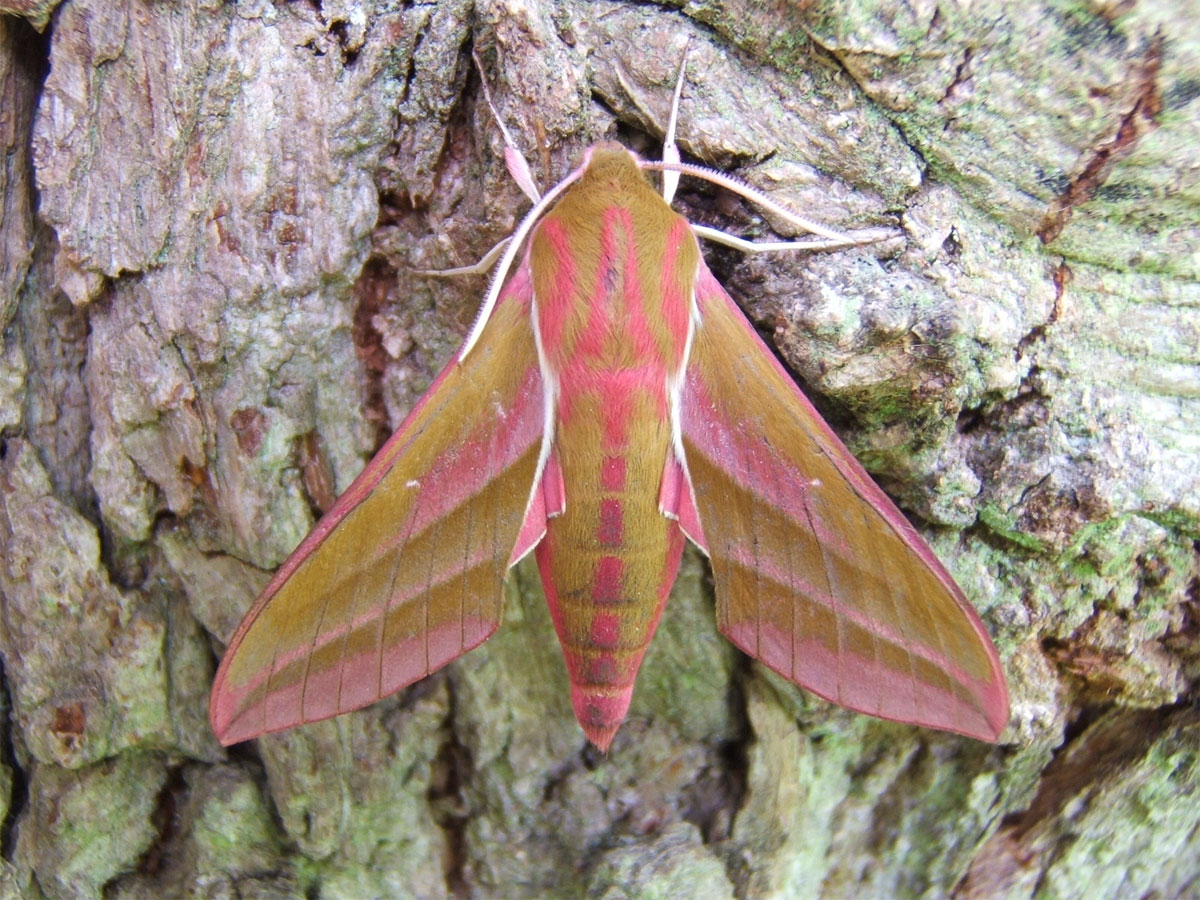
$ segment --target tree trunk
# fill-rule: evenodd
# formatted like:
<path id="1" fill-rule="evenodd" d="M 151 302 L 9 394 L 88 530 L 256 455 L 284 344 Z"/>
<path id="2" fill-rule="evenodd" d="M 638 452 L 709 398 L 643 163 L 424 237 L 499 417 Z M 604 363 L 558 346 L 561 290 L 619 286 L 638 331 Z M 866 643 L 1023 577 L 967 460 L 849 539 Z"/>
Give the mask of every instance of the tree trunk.
<path id="1" fill-rule="evenodd" d="M 525 0 L 286 3 L 0 0 L 0 367 L 0 583 L 7 720 L 0 757 L 0 897 L 1188 897 L 1200 892 L 1200 718 L 1191 703 L 1200 669 L 1200 179 L 1200 8 L 1171 3 L 877 3 L 855 0 L 647 3 Z M 224 642 L 269 576 L 412 405 L 468 330 L 487 280 L 426 278 L 415 270 L 470 264 L 511 230 L 528 205 L 505 171 L 499 129 L 481 96 L 481 78 L 546 188 L 594 141 L 616 137 L 646 157 L 659 153 L 676 71 L 689 46 L 679 133 L 685 157 L 732 171 L 808 217 L 838 228 L 890 227 L 893 238 L 837 253 L 750 256 L 710 250 L 710 264 L 861 460 L 916 521 L 994 634 L 1010 682 L 1012 720 L 997 746 L 853 714 L 807 695 L 746 660 L 716 632 L 707 563 L 690 554 L 640 676 L 630 717 L 607 757 L 590 750 L 572 716 L 566 674 L 535 571 L 522 564 L 509 579 L 506 623 L 491 641 L 425 682 L 362 711 L 223 751 L 206 722 L 208 689 Z M 721 192 L 686 182 L 676 203 L 692 220 L 762 240 L 786 226 Z"/>

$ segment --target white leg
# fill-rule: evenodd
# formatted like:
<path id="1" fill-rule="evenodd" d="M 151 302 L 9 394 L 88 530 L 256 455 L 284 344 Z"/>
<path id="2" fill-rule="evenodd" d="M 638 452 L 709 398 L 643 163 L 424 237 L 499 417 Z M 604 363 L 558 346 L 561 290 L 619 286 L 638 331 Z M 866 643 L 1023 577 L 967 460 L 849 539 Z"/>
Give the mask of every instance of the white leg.
<path id="1" fill-rule="evenodd" d="M 733 248 L 745 253 L 754 253 L 801 250 L 809 251 L 831 249 L 853 246 L 874 242 L 895 236 L 894 232 L 882 228 L 853 234 L 846 234 L 836 239 L 797 241 L 780 241 L 756 242 L 737 237 L 706 226 L 691 224 L 692 230 L 698 237 Z"/>
<path id="2" fill-rule="evenodd" d="M 486 75 L 474 48 L 471 55 L 480 74 L 483 94 L 486 102 L 502 134 L 505 144 L 505 160 L 507 169 L 523 192 L 532 202 L 537 203 L 541 195 L 533 180 L 530 168 L 505 125 L 492 101 Z"/>
<path id="3" fill-rule="evenodd" d="M 416 274 L 434 277 L 453 277 L 480 274 L 485 274 L 490 271 L 494 264 L 511 240 L 511 237 L 506 237 L 496 244 L 475 264 L 447 269 L 419 269 L 411 270 Z"/>

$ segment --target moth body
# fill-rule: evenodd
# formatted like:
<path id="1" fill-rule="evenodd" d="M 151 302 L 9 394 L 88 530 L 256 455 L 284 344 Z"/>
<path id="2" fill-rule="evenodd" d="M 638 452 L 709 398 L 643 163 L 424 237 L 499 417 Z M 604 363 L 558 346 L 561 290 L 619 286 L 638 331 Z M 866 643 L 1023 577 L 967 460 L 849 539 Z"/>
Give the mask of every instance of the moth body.
<path id="1" fill-rule="evenodd" d="M 592 742 L 604 750 L 626 714 L 638 669 L 677 573 L 684 537 L 677 520 L 664 515 L 659 502 L 665 469 L 674 464 L 671 391 L 685 367 L 699 250 L 688 225 L 649 185 L 630 153 L 619 145 L 600 145 L 590 150 L 583 176 L 545 217 L 534 233 L 528 257 L 543 369 L 554 386 L 553 437 L 548 477 L 562 477 L 565 509 L 549 518 L 535 553 L 572 684 L 572 702 L 579 721 Z M 645 235 L 657 236 L 648 252 Z"/>

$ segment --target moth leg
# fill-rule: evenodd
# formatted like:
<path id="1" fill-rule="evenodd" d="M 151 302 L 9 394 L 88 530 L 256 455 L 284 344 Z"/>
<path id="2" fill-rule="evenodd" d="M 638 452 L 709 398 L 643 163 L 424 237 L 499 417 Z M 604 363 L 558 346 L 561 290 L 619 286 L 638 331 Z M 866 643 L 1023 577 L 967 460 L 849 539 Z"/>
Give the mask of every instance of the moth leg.
<path id="1" fill-rule="evenodd" d="M 411 271 L 415 274 L 433 277 L 454 277 L 481 274 L 485 274 L 491 270 L 497 260 L 511 241 L 511 236 L 503 239 L 496 244 L 476 263 L 469 265 L 444 269 L 415 269 Z"/>
<path id="2" fill-rule="evenodd" d="M 505 144 L 505 160 L 507 169 L 525 195 L 535 204 L 541 199 L 541 194 L 534 182 L 528 162 L 517 147 L 515 142 L 500 116 L 492 100 L 483 67 L 474 48 L 471 55 L 480 74 L 482 90 L 485 100 L 502 134 Z"/>
<path id="3" fill-rule="evenodd" d="M 757 253 L 801 250 L 808 251 L 832 249 L 868 244 L 894 236 L 893 232 L 881 229 L 855 234 L 847 234 L 837 239 L 757 242 L 748 240 L 705 226 L 692 224 L 692 230 L 698 237 L 724 245 L 745 253 Z"/>

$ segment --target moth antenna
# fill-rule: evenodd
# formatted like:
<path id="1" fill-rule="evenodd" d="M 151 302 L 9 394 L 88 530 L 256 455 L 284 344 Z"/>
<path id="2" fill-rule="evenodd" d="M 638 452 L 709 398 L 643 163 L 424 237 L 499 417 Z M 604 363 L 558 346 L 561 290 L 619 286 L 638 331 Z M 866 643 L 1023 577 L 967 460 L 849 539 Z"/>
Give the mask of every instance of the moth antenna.
<path id="1" fill-rule="evenodd" d="M 679 108 L 685 79 L 688 51 L 690 47 L 690 35 L 685 44 L 674 91 L 664 143 L 662 163 L 667 164 L 681 164 L 681 157 L 675 139 Z M 679 183 L 680 172 L 671 170 L 662 170 L 662 190 L 664 201 L 669 204 L 673 199 Z"/>
<path id="2" fill-rule="evenodd" d="M 642 160 L 638 162 L 644 170 L 680 173 L 705 180 L 732 191 L 803 230 L 823 237 L 830 241 L 848 245 L 859 243 L 857 239 L 848 234 L 831 229 L 811 220 L 802 217 L 776 202 L 765 194 L 738 179 L 715 170 L 686 163 L 657 162 Z"/>
<path id="3" fill-rule="evenodd" d="M 478 340 L 502 291 L 507 273 L 520 249 L 537 221 L 568 187 L 580 179 L 585 169 L 581 166 L 570 173 L 536 202 L 510 237 L 509 242 L 494 272 L 486 295 L 472 327 L 458 354 L 458 363 L 462 362 Z"/>
<path id="4" fill-rule="evenodd" d="M 476 50 L 472 47 L 472 58 L 480 74 L 482 92 L 486 103 L 501 132 L 505 145 L 505 160 L 507 169 L 523 192 L 532 202 L 537 203 L 541 195 L 534 182 L 529 164 L 518 148 L 515 141 L 503 121 L 492 99 L 485 72 Z"/>

